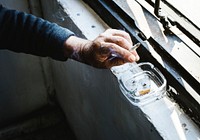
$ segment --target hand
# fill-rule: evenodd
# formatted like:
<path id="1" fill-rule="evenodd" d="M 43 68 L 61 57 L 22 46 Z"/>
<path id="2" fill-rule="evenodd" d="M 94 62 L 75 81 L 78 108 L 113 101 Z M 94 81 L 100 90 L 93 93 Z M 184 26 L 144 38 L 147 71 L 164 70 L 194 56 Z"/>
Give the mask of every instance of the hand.
<path id="1" fill-rule="evenodd" d="M 113 66 L 115 66 L 123 64 L 127 62 L 134 62 L 139 60 L 139 56 L 135 50 L 131 51 L 130 50 L 133 45 L 130 37 L 129 34 L 123 31 L 114 29 L 109 29 L 104 32 L 104 33 L 100 34 L 97 38 L 92 41 L 87 40 L 72 36 L 66 41 L 66 55 L 71 58 L 76 60 L 90 65 L 99 68 L 110 68 Z"/>

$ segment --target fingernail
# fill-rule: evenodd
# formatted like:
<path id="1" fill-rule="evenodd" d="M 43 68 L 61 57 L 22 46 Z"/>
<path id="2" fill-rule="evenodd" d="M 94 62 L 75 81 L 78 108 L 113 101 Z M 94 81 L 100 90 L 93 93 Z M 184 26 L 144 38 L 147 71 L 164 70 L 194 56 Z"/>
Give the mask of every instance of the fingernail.
<path id="1" fill-rule="evenodd" d="M 136 59 L 137 58 L 133 55 L 132 54 L 129 58 L 130 63 L 131 62 L 134 62 Z"/>
<path id="2" fill-rule="evenodd" d="M 136 55 L 136 61 L 139 61 L 140 58 L 139 55 Z"/>

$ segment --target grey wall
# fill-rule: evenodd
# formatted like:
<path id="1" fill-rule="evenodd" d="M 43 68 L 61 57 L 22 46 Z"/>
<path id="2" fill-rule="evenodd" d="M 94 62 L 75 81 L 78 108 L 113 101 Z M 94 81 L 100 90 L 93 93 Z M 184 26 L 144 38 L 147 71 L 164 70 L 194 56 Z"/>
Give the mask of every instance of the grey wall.
<path id="1" fill-rule="evenodd" d="M 48 103 L 48 95 L 50 88 L 51 81 L 50 79 L 48 67 L 49 67 L 47 58 L 43 59 L 38 57 L 33 56 L 24 54 L 19 54 L 9 51 L 4 50 L 0 50 L 0 126 L 8 124 L 12 120 L 13 120 L 45 105 Z M 30 6 L 27 0 L 18 0 L 20 1 L 12 0 L 0 0 L 1 4 L 6 7 L 23 11 L 30 12 Z M 37 9 L 36 5 L 33 6 Z"/>
<path id="2" fill-rule="evenodd" d="M 14 0 L 0 0 L 0 4 L 1 4 L 6 7 L 8 8 L 12 8 L 18 10 L 22 10 L 26 12 L 31 12 L 29 10 L 28 1 L 26 0 L 22 0 L 18 1 Z"/>
<path id="3" fill-rule="evenodd" d="M 66 64 L 62 64 L 54 63 L 53 68 L 54 79 L 57 95 L 59 102 L 62 107 L 65 114 L 77 136 L 81 140 L 139 140 L 158 140 L 162 139 L 153 126 L 148 121 L 144 114 L 137 107 L 133 106 L 127 101 L 118 88 L 118 84 L 115 78 L 109 70 L 99 70 L 83 64 L 69 60 Z"/>

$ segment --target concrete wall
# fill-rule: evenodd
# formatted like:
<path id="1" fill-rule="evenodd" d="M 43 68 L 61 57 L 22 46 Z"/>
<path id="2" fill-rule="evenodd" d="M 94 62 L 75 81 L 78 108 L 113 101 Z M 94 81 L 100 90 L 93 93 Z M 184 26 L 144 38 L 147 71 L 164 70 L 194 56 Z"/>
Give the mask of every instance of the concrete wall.
<path id="1" fill-rule="evenodd" d="M 49 68 L 48 61 L 47 57 L 43 59 L 38 57 L 19 53 L 18 54 L 13 52 L 4 50 L 0 50 L 0 126 L 8 124 L 10 121 L 41 107 L 42 106 L 48 103 L 48 95 L 50 88 L 51 80 L 48 78 L 52 78 L 47 74 L 49 74 L 48 70 Z M 30 12 L 30 6 L 27 0 L 22 0 L 18 1 L 14 0 L 0 0 L 0 4 L 6 7 L 23 11 Z"/>
<path id="2" fill-rule="evenodd" d="M 60 64 L 53 64 L 54 68 L 53 69 L 55 83 L 58 100 L 61 105 L 66 116 L 73 128 L 79 140 L 110 140 L 112 139 L 117 140 L 131 140 L 135 139 L 146 140 L 158 140 L 162 139 L 155 129 L 147 119 L 143 113 L 140 109 L 130 104 L 121 93 L 116 80 L 109 70 L 98 70 L 88 66 L 72 61 L 68 61 L 66 65 Z M 59 69 L 55 68 L 59 66 Z"/>

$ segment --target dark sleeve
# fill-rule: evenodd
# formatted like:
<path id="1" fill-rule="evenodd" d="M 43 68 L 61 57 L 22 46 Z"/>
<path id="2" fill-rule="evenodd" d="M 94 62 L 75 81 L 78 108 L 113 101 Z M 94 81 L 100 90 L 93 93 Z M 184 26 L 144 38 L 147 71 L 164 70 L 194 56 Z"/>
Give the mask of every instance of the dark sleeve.
<path id="1" fill-rule="evenodd" d="M 54 23 L 51 23 L 47 21 L 29 14 L 28 14 L 14 10 L 9 10 L 1 6 L 0 7 L 0 49 L 6 49 L 17 52 L 21 52 L 29 54 L 31 54 L 39 56 L 46 56 L 50 57 L 54 59 L 63 61 L 67 59 L 64 55 L 63 46 L 65 40 L 73 34 L 72 32 L 65 28 L 61 27 Z"/>

